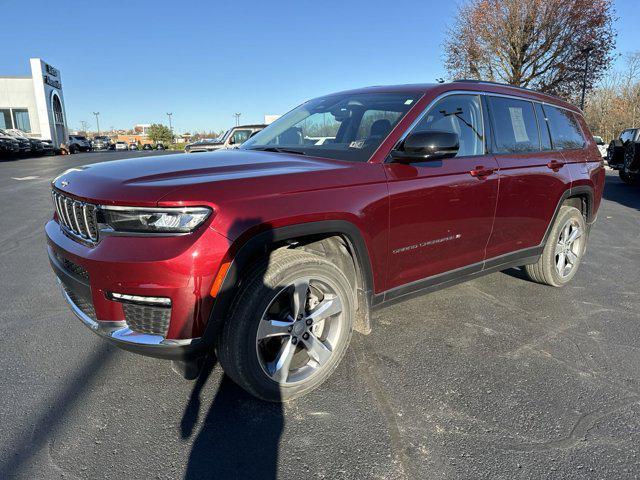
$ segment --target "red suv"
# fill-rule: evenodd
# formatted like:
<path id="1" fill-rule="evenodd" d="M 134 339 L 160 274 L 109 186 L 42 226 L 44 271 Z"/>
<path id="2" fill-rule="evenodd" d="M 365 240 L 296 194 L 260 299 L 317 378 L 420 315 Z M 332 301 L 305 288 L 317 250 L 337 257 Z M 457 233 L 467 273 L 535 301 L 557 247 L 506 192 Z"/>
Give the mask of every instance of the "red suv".
<path id="1" fill-rule="evenodd" d="M 52 181 L 55 216 L 45 225 L 50 259 L 72 311 L 96 333 L 126 350 L 174 361 L 174 368 L 192 377 L 205 354 L 214 352 L 228 376 L 251 393 L 266 400 L 286 400 L 315 388 L 330 375 L 345 354 L 353 330 L 369 332 L 371 311 L 391 302 L 510 267 L 522 267 L 532 280 L 560 288 L 576 274 L 600 203 L 604 180 L 601 157 L 579 109 L 558 99 L 521 88 L 476 81 L 462 81 L 446 84 L 373 87 L 325 96 L 302 104 L 244 143 L 240 149 L 201 154 L 120 160 L 71 169 Z"/>

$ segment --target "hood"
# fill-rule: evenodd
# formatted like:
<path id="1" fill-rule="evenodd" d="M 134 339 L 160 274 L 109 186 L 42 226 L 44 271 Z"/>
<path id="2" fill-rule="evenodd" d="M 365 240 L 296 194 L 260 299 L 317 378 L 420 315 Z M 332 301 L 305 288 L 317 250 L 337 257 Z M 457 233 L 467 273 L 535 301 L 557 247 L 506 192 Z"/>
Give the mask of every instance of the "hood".
<path id="1" fill-rule="evenodd" d="M 177 154 L 137 158 L 98 163 L 70 169 L 59 176 L 52 182 L 57 189 L 92 202 L 105 204 L 154 205 L 163 197 L 177 189 L 193 185 L 210 184 L 214 190 L 221 182 L 230 182 L 245 179 L 342 168 L 338 162 L 291 154 L 240 150 L 221 150 L 216 152 L 195 154 Z"/>

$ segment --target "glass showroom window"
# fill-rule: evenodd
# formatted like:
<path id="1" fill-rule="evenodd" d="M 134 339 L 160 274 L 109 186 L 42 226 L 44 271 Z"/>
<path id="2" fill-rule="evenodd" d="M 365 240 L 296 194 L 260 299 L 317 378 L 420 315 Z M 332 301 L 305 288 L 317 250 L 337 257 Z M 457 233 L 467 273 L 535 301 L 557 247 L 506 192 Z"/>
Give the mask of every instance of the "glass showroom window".
<path id="1" fill-rule="evenodd" d="M 11 120 L 11 114 L 9 109 L 0 109 L 0 129 L 9 129 L 13 128 Z"/>
<path id="2" fill-rule="evenodd" d="M 28 112 L 28 110 L 24 109 L 13 109 L 13 116 L 15 128 L 27 133 L 31 132 L 30 122 Z"/>

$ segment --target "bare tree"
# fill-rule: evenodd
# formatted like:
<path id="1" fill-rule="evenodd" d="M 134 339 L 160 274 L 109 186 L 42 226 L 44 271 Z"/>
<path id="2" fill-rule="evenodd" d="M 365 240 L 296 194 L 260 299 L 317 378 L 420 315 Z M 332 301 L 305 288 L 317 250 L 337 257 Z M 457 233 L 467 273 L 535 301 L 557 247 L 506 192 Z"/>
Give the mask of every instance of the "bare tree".
<path id="1" fill-rule="evenodd" d="M 588 97 L 585 109 L 586 120 L 593 133 L 601 136 L 608 142 L 626 128 L 640 127 L 640 51 L 626 55 L 624 69 L 616 71 L 602 80 L 593 90 Z"/>
<path id="2" fill-rule="evenodd" d="M 471 78 L 496 81 L 532 88 L 573 99 L 580 90 L 582 83 L 586 58 L 589 54 L 589 72 L 586 85 L 591 88 L 601 77 L 612 61 L 612 52 L 615 46 L 616 33 L 613 27 L 614 15 L 612 0 L 470 0 L 459 8 L 456 23 L 448 28 L 448 39 L 445 43 L 445 64 L 450 76 L 460 78 Z"/>

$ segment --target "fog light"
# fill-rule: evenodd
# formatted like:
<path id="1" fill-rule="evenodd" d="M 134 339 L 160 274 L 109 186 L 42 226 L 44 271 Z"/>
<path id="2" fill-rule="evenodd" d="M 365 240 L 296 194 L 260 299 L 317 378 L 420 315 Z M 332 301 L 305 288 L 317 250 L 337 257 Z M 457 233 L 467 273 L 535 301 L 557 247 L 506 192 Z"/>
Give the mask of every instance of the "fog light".
<path id="1" fill-rule="evenodd" d="M 171 307 L 171 299 L 166 297 L 143 296 L 123 294 L 113 292 L 108 295 L 111 299 L 122 302 L 160 306 L 164 306 Z"/>

